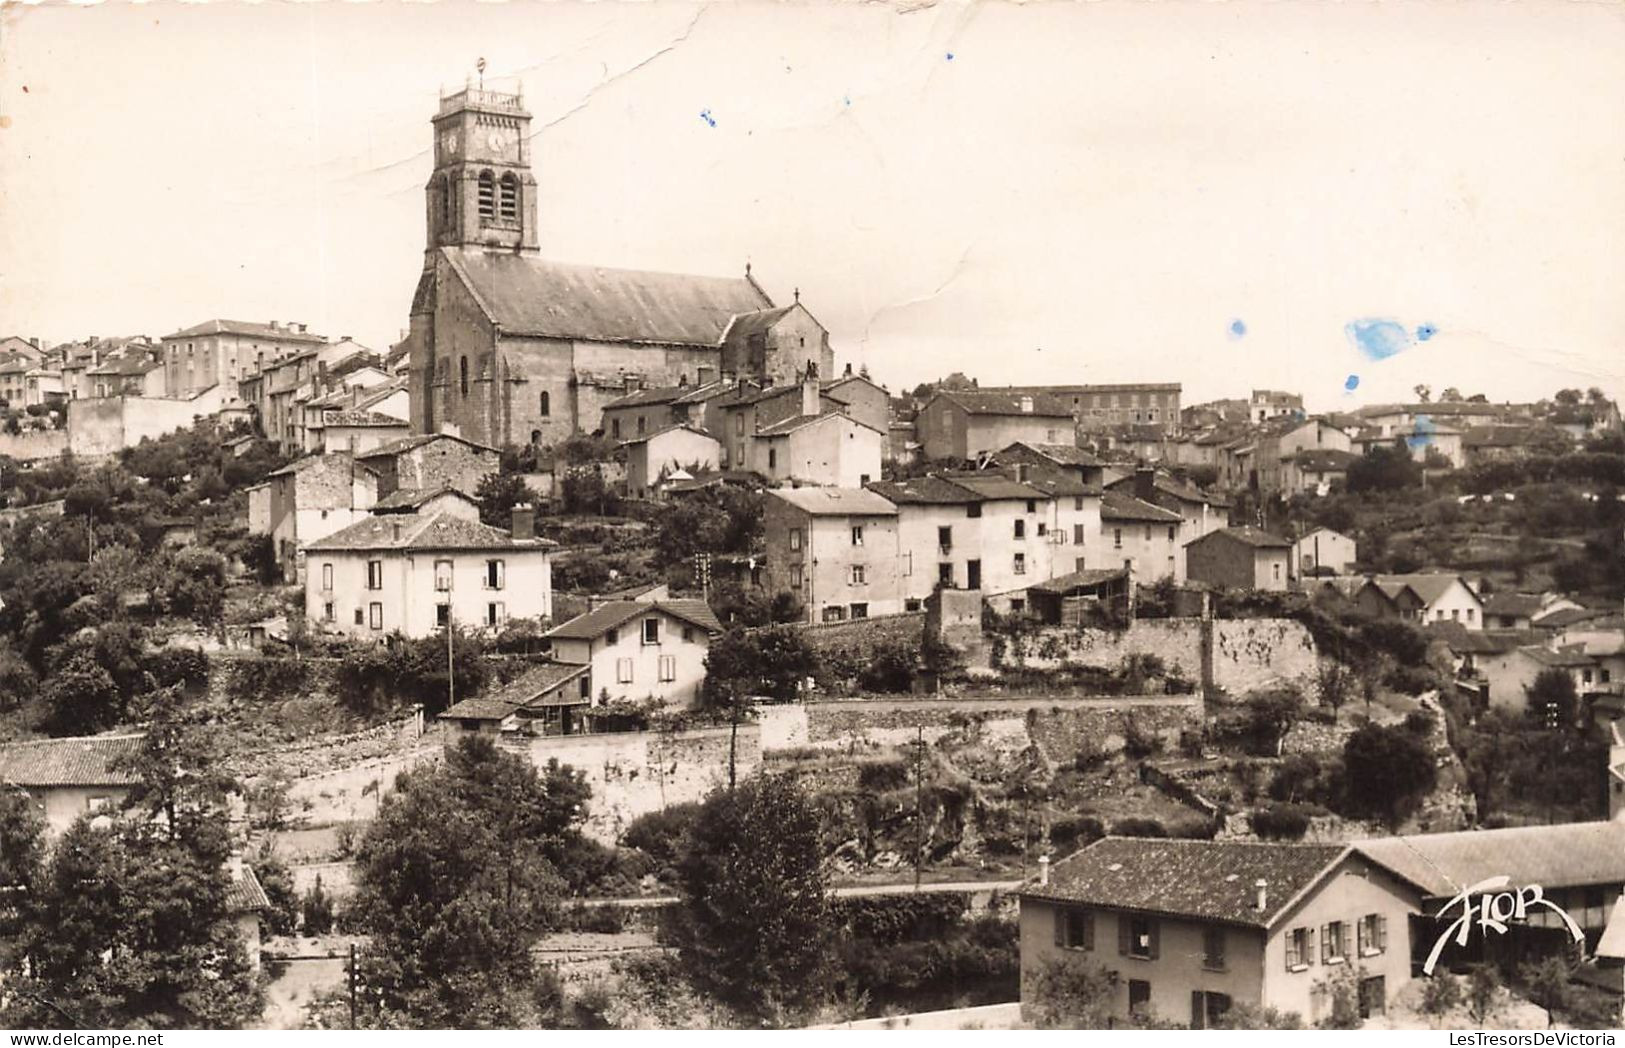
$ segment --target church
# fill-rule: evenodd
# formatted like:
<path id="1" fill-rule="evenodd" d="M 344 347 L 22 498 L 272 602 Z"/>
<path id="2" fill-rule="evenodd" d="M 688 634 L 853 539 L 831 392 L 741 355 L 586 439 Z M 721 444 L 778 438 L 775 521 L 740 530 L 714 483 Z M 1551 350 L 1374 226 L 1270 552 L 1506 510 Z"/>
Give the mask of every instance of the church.
<path id="1" fill-rule="evenodd" d="M 408 339 L 411 422 L 416 433 L 448 431 L 494 447 L 554 443 L 575 433 L 601 430 L 603 405 L 638 390 L 740 379 L 771 386 L 796 383 L 812 364 L 818 375 L 833 376 L 834 363 L 827 332 L 799 301 L 778 307 L 746 269 L 742 277 L 701 276 L 560 263 L 541 257 L 536 180 L 531 169 L 530 117 L 519 94 L 485 90 L 482 84 L 443 98 L 432 121 L 434 168 L 426 187 L 427 242 L 424 267 L 413 298 Z"/>

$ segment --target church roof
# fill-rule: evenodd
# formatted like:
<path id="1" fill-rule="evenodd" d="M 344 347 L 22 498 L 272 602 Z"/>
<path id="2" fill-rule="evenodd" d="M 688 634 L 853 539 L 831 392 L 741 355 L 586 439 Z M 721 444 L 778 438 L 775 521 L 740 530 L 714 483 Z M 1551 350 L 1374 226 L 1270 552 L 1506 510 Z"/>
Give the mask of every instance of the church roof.
<path id="1" fill-rule="evenodd" d="M 773 305 L 749 278 L 712 277 L 618 269 L 556 262 L 528 256 L 447 247 L 441 251 L 489 319 L 508 335 L 603 341 L 717 346 L 734 316 L 756 312 Z"/>

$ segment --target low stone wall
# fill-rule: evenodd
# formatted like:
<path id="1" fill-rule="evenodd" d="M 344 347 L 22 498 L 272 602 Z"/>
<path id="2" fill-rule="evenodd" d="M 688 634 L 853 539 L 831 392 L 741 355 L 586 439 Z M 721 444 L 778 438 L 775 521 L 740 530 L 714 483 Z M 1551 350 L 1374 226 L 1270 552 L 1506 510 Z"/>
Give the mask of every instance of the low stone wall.
<path id="1" fill-rule="evenodd" d="M 816 1030 L 913 1030 L 926 1031 L 1016 1029 L 1021 1026 L 1021 1006 L 1019 1001 L 999 1004 L 923 1013 L 876 1018 L 809 1027 Z"/>
<path id="2" fill-rule="evenodd" d="M 1313 702 L 1318 695 L 1318 656 L 1312 635 L 1300 622 L 1288 619 L 1214 620 L 1212 666 L 1213 684 L 1234 696 L 1243 696 L 1256 689 L 1288 685 L 1297 686 Z"/>
<path id="3" fill-rule="evenodd" d="M 0 433 L 0 455 L 20 461 L 35 461 L 56 458 L 68 449 L 68 431 L 63 429 L 26 431 L 18 434 Z"/>

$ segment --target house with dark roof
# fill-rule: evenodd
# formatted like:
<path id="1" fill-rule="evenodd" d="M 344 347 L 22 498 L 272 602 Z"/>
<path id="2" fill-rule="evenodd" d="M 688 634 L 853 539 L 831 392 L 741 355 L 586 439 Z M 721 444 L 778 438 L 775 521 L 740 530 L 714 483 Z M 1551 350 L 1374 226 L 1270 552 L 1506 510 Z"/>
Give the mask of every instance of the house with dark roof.
<path id="1" fill-rule="evenodd" d="M 302 548 L 367 517 L 379 494 L 379 477 L 373 469 L 346 453 L 305 456 L 267 475 L 269 533 L 286 582 L 303 580 Z M 251 517 L 255 500 L 250 499 Z"/>
<path id="2" fill-rule="evenodd" d="M 357 456 L 357 461 L 376 473 L 379 479 L 378 494 L 383 497 L 400 488 L 428 489 L 452 486 L 464 491 L 475 492 L 485 477 L 500 469 L 500 454 L 496 449 L 450 433 L 433 433 L 401 438 L 378 446 Z"/>
<path id="3" fill-rule="evenodd" d="M 763 583 L 769 592 L 789 592 L 805 610 L 809 622 L 834 622 L 897 613 L 903 606 L 905 560 L 900 558 L 899 507 L 876 491 L 832 486 L 769 490 L 764 504 L 763 527 L 765 545 Z"/>
<path id="4" fill-rule="evenodd" d="M 1291 577 L 1291 544 L 1288 540 L 1249 526 L 1221 528 L 1184 544 L 1186 579 L 1216 587 L 1232 589 L 1283 592 L 1289 588 Z"/>
<path id="5" fill-rule="evenodd" d="M 552 615 L 552 551 L 556 543 L 534 537 L 534 508 L 516 505 L 510 532 L 487 526 L 461 512 L 404 512 L 370 516 L 305 546 L 305 614 L 312 627 L 323 632 L 379 641 L 396 633 L 412 638 L 434 635 L 450 625 L 460 629 L 499 631 L 513 618 L 547 619 Z"/>
<path id="6" fill-rule="evenodd" d="M 1180 554 L 1185 518 L 1179 513 L 1120 491 L 1106 490 L 1100 508 L 1099 558 L 1090 555 L 1090 567 L 1121 566 L 1131 570 L 1136 584 L 1149 585 L 1166 577 L 1180 583 L 1185 577 L 1185 560 Z"/>
<path id="7" fill-rule="evenodd" d="M 1049 444 L 1066 443 L 1074 438 L 1075 426 L 1070 409 L 1064 402 L 1048 395 L 1013 392 L 988 392 L 956 389 L 939 391 L 918 412 L 915 422 L 916 436 L 927 459 L 967 462 L 1016 442 Z"/>
<path id="8" fill-rule="evenodd" d="M 536 664 L 510 681 L 489 687 L 479 695 L 457 701 L 436 718 L 453 729 L 445 735 L 445 745 L 452 747 L 461 736 L 468 734 L 501 735 L 516 738 L 521 736 L 578 734 L 587 728 L 585 712 L 595 701 L 590 666 L 558 662 Z"/>
<path id="9" fill-rule="evenodd" d="M 1411 878 L 1351 846 L 1107 837 L 1055 863 L 1041 863 L 1039 876 L 1020 888 L 1020 945 L 1023 1003 L 1030 1002 L 1037 975 L 1046 963 L 1066 958 L 1113 974 L 1112 1018 L 1126 1025 L 1135 1016 L 1203 1029 L 1215 1026 L 1232 1007 L 1272 1008 L 1312 1024 L 1329 1014 L 1332 1002 L 1322 988 L 1329 978 L 1353 972 L 1362 1016 L 1380 1015 L 1412 973 L 1411 921 L 1421 910 L 1422 888 Z"/>
<path id="10" fill-rule="evenodd" d="M 1071 443 L 1049 443 L 1016 441 L 994 453 L 992 460 L 1000 466 L 1028 465 L 1070 473 L 1084 484 L 1099 488 L 1104 480 L 1104 463 L 1091 451 Z"/>
<path id="11" fill-rule="evenodd" d="M 816 364 L 820 374 L 827 376 L 834 373 L 834 357 L 826 330 L 801 302 L 798 291 L 792 304 L 740 314 L 731 319 L 721 339 L 721 365 L 724 373 L 735 376 L 752 376 L 770 384 L 791 384 L 797 381 L 809 362 Z"/>
<path id="12" fill-rule="evenodd" d="M 719 412 L 712 412 L 712 406 L 737 391 L 735 382 L 713 379 L 709 369 L 702 369 L 698 383 L 636 390 L 603 405 L 601 427 L 605 435 L 616 441 L 632 439 L 675 425 L 685 425 L 719 435 L 723 424 Z"/>
<path id="13" fill-rule="evenodd" d="M 167 396 L 187 397 L 219 385 L 227 390 L 227 399 L 238 400 L 240 379 L 265 370 L 269 365 L 328 343 L 325 337 L 309 332 L 305 324 L 274 321 L 263 323 L 223 319 L 212 319 L 177 331 L 161 339 Z"/>
<path id="14" fill-rule="evenodd" d="M 1556 671 L 1571 679 L 1577 696 L 1584 696 L 1597 681 L 1598 661 L 1580 648 L 1556 649 L 1540 644 L 1525 644 L 1502 651 L 1475 656 L 1474 663 L 1478 676 L 1483 682 L 1482 700 L 1492 707 L 1519 714 L 1532 712 L 1528 691 L 1541 674 L 1548 671 Z"/>
<path id="15" fill-rule="evenodd" d="M 1177 513 L 1185 520 L 1181 538 L 1187 542 L 1226 526 L 1232 502 L 1227 496 L 1205 490 L 1164 470 L 1140 465 L 1129 475 L 1107 483 L 1106 488 Z"/>
<path id="16" fill-rule="evenodd" d="M 59 834 L 69 828 L 80 816 L 99 812 L 116 813 L 139 778 L 127 765 L 141 752 L 142 733 L 61 738 L 0 745 L 0 788 L 19 787 L 26 791 L 43 815 L 49 833 Z"/>
<path id="17" fill-rule="evenodd" d="M 546 634 L 558 662 L 587 667 L 594 703 L 658 699 L 670 706 L 690 706 L 698 700 L 705 680 L 705 660 L 711 641 L 723 632 L 723 626 L 703 600 L 609 601 L 558 626 Z"/>
<path id="18" fill-rule="evenodd" d="M 1535 621 L 1550 613 L 1565 609 L 1581 609 L 1580 604 L 1554 593 L 1522 593 L 1507 591 L 1499 591 L 1485 595 L 1483 612 L 1485 629 L 1531 629 Z"/>
<path id="19" fill-rule="evenodd" d="M 1461 575 L 1445 572 L 1423 572 L 1419 573 L 1377 575 L 1372 577 L 1374 584 L 1394 602 L 1402 617 L 1423 624 L 1450 621 L 1459 622 L 1471 631 L 1484 628 L 1483 600 Z M 1420 603 L 1413 608 L 1400 594 L 1407 588 Z"/>

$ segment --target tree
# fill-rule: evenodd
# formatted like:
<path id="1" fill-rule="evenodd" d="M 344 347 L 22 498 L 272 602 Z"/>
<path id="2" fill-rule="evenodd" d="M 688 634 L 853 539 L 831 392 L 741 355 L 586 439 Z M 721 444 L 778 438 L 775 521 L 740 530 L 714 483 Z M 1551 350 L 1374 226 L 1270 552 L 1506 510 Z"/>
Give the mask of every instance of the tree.
<path id="1" fill-rule="evenodd" d="M 1540 672 L 1526 689 L 1529 715 L 1551 731 L 1572 726 L 1575 722 L 1578 699 L 1576 687 L 1569 673 L 1557 668 L 1548 668 Z"/>
<path id="2" fill-rule="evenodd" d="M 255 860 L 251 865 L 271 905 L 262 915 L 270 935 L 291 935 L 296 929 L 299 899 L 294 888 L 292 874 L 286 862 L 275 852 L 272 838 L 267 838 Z"/>
<path id="3" fill-rule="evenodd" d="M 819 816 L 791 777 L 764 776 L 711 795 L 700 809 L 678 870 L 683 912 L 677 935 L 682 965 L 696 985 L 728 1004 L 760 1019 L 785 1024 L 815 1008 L 827 995 L 832 954 L 831 921 L 822 861 L 824 852 Z"/>
<path id="4" fill-rule="evenodd" d="M 201 722 L 201 715 L 185 709 L 181 688 L 173 687 L 154 692 L 145 702 L 146 723 L 140 745 L 133 757 L 122 763 L 121 770 L 133 772 L 139 780 L 127 794 L 123 807 L 149 822 L 156 821 L 172 840 L 192 840 L 226 823 L 228 796 L 236 790 L 235 780 L 225 771 L 211 731 Z"/>
<path id="5" fill-rule="evenodd" d="M 1418 384 L 1413 389 L 1414 394 L 1419 402 L 1423 404 L 1431 403 L 1431 387 L 1425 384 Z"/>
<path id="6" fill-rule="evenodd" d="M 1342 662 L 1332 658 L 1322 658 L 1317 665 L 1317 690 L 1321 704 L 1330 708 L 1335 712 L 1340 710 L 1352 693 L 1358 683 L 1354 672 Z"/>
<path id="7" fill-rule="evenodd" d="M 1439 971 L 1426 978 L 1423 987 L 1420 1009 L 1435 1025 L 1462 1002 L 1463 996 L 1461 985 L 1451 973 Z"/>
<path id="8" fill-rule="evenodd" d="M 1046 957 L 1032 974 L 1032 990 L 1026 1009 L 1029 1020 L 1039 1029 L 1105 1029 L 1111 1025 L 1118 980 L 1117 974 L 1075 955 Z"/>
<path id="9" fill-rule="evenodd" d="M 1471 1016 L 1477 1022 L 1481 1024 L 1487 1020 L 1501 987 L 1501 979 L 1496 969 L 1491 964 L 1480 964 L 1473 967 L 1468 978 L 1467 994 Z"/>
<path id="10" fill-rule="evenodd" d="M 1457 387 L 1452 386 L 1446 388 L 1440 395 L 1441 402 L 1450 403 L 1455 403 L 1460 402 L 1464 399 L 1460 391 Z"/>
<path id="11" fill-rule="evenodd" d="M 123 714 L 123 706 L 118 688 L 107 671 L 97 664 L 92 653 L 80 651 L 56 668 L 40 691 L 47 711 L 47 728 L 57 734 L 78 734 L 104 730 L 115 725 Z"/>
<path id="12" fill-rule="evenodd" d="M 351 911 L 372 939 L 360 966 L 369 990 L 362 1022 L 374 1028 L 406 1023 L 414 1027 L 506 1028 L 533 1023 L 535 972 L 529 952 L 538 937 L 556 924 L 557 902 L 565 887 L 554 862 L 579 834 L 588 791 L 579 775 L 552 762 L 545 778 L 527 759 L 498 751 L 489 739 L 470 737 L 446 752 L 443 763 L 403 772 L 357 849 L 357 891 Z"/>
<path id="13" fill-rule="evenodd" d="M 479 504 L 479 512 L 482 523 L 505 530 L 511 527 L 513 506 L 520 504 L 535 504 L 537 500 L 535 493 L 530 490 L 523 477 L 512 473 L 491 473 L 481 479 L 474 494 Z"/>
<path id="14" fill-rule="evenodd" d="M 1569 960 L 1560 954 L 1554 954 L 1539 960 L 1527 962 L 1519 966 L 1517 973 L 1518 981 L 1523 984 L 1530 999 L 1549 1013 L 1569 1008 L 1573 999 L 1573 993 L 1570 982 L 1572 972 Z"/>
<path id="15" fill-rule="evenodd" d="M 45 867 L 44 820 L 30 796 L 21 789 L 0 784 L 0 973 L 13 970 L 20 960 L 23 950 L 23 940 L 38 893 Z"/>
<path id="16" fill-rule="evenodd" d="M 1246 701 L 1254 734 L 1276 755 L 1280 757 L 1286 736 L 1302 715 L 1304 704 L 1302 695 L 1296 688 L 1282 687 L 1250 693 Z"/>
<path id="17" fill-rule="evenodd" d="M 1345 742 L 1343 753 L 1349 804 L 1358 813 L 1382 817 L 1396 826 L 1415 806 L 1420 797 L 1435 785 L 1437 772 L 1433 756 L 1424 742 L 1413 732 L 1368 723 L 1354 732 Z"/>
<path id="18" fill-rule="evenodd" d="M 705 660 L 706 674 L 704 697 L 708 704 L 721 708 L 748 697 L 762 696 L 785 700 L 794 698 L 802 682 L 817 671 L 817 655 L 797 628 L 785 624 L 749 630 L 732 630 L 712 642 Z"/>
<path id="19" fill-rule="evenodd" d="M 1413 459 L 1403 439 L 1390 446 L 1374 446 L 1364 455 L 1349 464 L 1346 476 L 1346 488 L 1351 493 L 1399 491 L 1419 486 L 1422 478 L 1421 468 Z"/>

